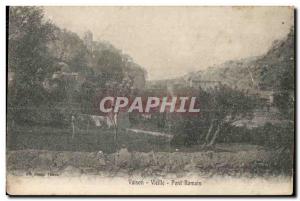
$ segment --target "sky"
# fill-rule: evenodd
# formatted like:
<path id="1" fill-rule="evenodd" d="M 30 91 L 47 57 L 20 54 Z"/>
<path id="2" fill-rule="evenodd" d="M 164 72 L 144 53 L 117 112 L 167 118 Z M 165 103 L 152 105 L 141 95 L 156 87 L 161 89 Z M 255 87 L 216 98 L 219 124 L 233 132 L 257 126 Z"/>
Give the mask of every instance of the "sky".
<path id="1" fill-rule="evenodd" d="M 44 7 L 46 17 L 60 27 L 75 32 L 82 37 L 87 30 L 92 31 L 94 40 L 104 41 L 108 41 L 116 47 L 132 57 L 134 61 L 146 69 L 148 73 L 148 80 L 166 79 L 177 77 L 194 71 L 203 70 L 213 65 L 221 64 L 226 61 L 262 55 L 271 47 L 273 41 L 281 39 L 285 37 L 293 24 L 293 9 L 290 7 Z"/>

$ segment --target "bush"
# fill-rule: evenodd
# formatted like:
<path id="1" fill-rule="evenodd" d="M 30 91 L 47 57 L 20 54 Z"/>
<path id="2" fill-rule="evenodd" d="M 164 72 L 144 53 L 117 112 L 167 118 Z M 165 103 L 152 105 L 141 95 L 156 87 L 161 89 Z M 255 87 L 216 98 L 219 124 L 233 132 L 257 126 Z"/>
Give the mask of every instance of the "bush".
<path id="1" fill-rule="evenodd" d="M 275 125 L 268 123 L 263 126 L 257 128 L 249 129 L 245 127 L 237 127 L 229 124 L 225 124 L 221 130 L 218 138 L 217 139 L 217 143 L 245 143 L 270 147 L 276 148 L 281 147 L 288 147 L 290 150 L 293 146 L 294 140 L 294 123 Z M 208 128 L 204 126 L 197 126 L 203 129 L 198 128 L 192 122 L 187 120 L 181 123 L 182 127 L 177 129 L 177 133 L 171 141 L 171 145 L 176 147 L 193 145 L 194 144 L 202 144 L 202 140 L 206 133 Z"/>

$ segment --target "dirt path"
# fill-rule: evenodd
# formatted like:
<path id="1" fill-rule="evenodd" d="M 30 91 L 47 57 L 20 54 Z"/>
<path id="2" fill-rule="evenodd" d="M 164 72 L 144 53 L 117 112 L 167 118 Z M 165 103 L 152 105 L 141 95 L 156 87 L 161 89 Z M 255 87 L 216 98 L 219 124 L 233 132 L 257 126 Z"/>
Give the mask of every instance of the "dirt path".
<path id="1" fill-rule="evenodd" d="M 172 137 L 173 139 L 173 135 L 168 134 L 159 132 L 149 131 L 138 129 L 126 129 L 127 131 L 131 131 L 136 133 L 140 133 L 147 134 L 155 136 L 161 136 L 166 137 L 171 139 Z"/>

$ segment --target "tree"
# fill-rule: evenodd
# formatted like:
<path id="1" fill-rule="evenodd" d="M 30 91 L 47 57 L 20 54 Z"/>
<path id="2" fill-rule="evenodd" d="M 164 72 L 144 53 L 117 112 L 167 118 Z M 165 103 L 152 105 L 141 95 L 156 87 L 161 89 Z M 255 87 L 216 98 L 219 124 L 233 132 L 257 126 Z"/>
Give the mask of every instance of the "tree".
<path id="1" fill-rule="evenodd" d="M 277 93 L 275 93 L 274 102 L 275 105 L 279 110 L 284 117 L 293 121 L 294 121 L 294 116 L 295 94 L 295 72 L 294 49 L 294 29 L 292 28 L 286 39 L 285 44 L 286 42 L 286 52 L 284 48 L 281 54 L 283 54 L 281 63 L 280 64 L 281 69 L 282 67 L 283 72 L 277 74 L 278 78 L 278 80 Z"/>
<path id="2" fill-rule="evenodd" d="M 79 72 L 83 74 L 87 73 L 88 67 L 87 69 L 88 65 L 89 54 L 88 50 L 83 41 L 76 33 L 71 32 L 64 29 L 62 30 L 57 27 L 56 27 L 54 31 L 54 38 L 48 46 L 51 54 L 55 59 L 56 61 L 66 63 L 69 67 L 71 72 Z"/>
<path id="3" fill-rule="evenodd" d="M 295 96 L 294 92 L 295 88 L 295 57 L 294 52 L 295 48 L 294 41 L 294 27 L 291 27 L 290 32 L 284 40 L 279 41 L 275 41 L 272 46 L 268 52 L 258 63 L 261 64 L 259 69 L 260 75 L 260 84 L 264 87 L 270 90 L 274 90 L 274 106 L 278 108 L 282 116 L 287 119 L 294 121 L 294 112 Z"/>
<path id="4" fill-rule="evenodd" d="M 206 119 L 207 123 L 210 125 L 204 139 L 204 145 L 209 146 L 214 145 L 217 139 L 220 132 L 225 124 L 231 124 L 239 119 L 253 116 L 253 111 L 259 104 L 259 99 L 253 95 L 249 96 L 246 92 L 235 89 L 229 87 L 224 85 L 221 85 L 212 89 L 207 92 L 200 90 L 199 99 L 202 99 L 201 104 L 202 117 Z"/>
<path id="5" fill-rule="evenodd" d="M 49 104 L 49 95 L 43 86 L 43 81 L 52 74 L 56 70 L 53 66 L 53 60 L 48 51 L 47 44 L 52 39 L 53 35 L 54 26 L 43 18 L 43 11 L 37 7 L 9 7 L 9 27 L 8 50 L 8 70 L 15 73 L 14 87 L 8 90 L 8 104 L 9 109 L 16 120 L 25 121 L 31 121 L 34 116 L 32 113 L 35 112 L 31 108 L 36 108 L 39 106 Z"/>
<path id="6" fill-rule="evenodd" d="M 125 74 L 124 76 L 123 74 L 123 79 L 120 83 L 113 81 L 109 81 L 108 80 L 107 85 L 110 86 L 110 96 L 115 97 L 129 97 L 132 91 L 132 85 L 133 83 L 131 78 L 130 80 L 130 77 Z M 118 120 L 119 110 L 118 112 L 114 112 L 114 106 L 112 112 L 107 114 L 107 117 L 110 118 L 110 121 L 113 122 L 114 130 L 114 138 L 116 149 L 118 150 L 119 147 L 118 142 L 119 128 Z"/>

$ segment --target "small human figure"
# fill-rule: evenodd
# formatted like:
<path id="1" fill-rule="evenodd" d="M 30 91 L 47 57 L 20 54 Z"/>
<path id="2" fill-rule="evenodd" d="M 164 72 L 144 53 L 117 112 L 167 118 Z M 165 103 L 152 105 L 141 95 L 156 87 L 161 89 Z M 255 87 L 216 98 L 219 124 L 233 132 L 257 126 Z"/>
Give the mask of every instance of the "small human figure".
<path id="1" fill-rule="evenodd" d="M 75 117 L 73 114 L 71 118 L 72 132 L 72 140 L 74 138 L 75 132 Z"/>

